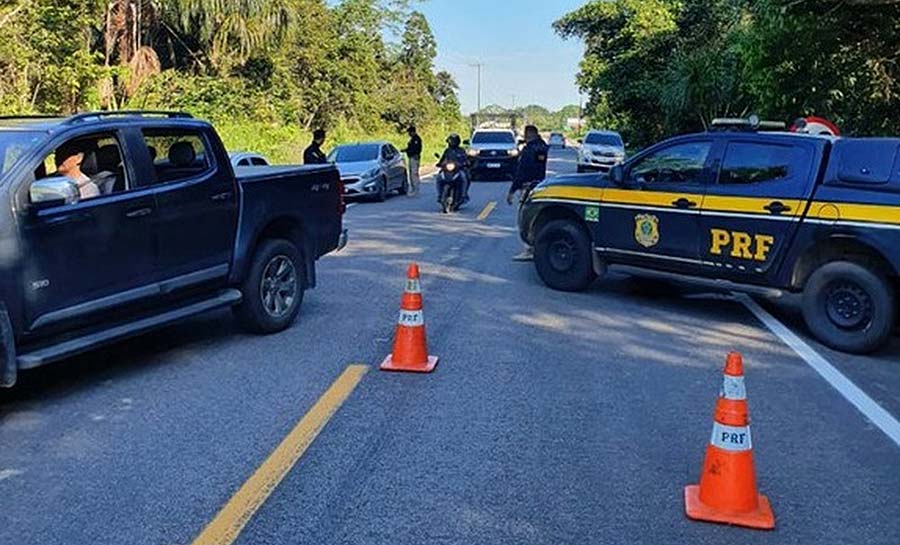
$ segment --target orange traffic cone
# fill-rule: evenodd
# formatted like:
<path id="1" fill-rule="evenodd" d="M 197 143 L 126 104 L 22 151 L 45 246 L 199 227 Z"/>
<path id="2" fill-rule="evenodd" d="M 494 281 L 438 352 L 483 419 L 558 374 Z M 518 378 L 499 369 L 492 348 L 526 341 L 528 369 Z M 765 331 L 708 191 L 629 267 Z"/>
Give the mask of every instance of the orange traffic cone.
<path id="1" fill-rule="evenodd" d="M 408 268 L 406 289 L 402 297 L 400 315 L 396 331 L 393 353 L 389 355 L 380 366 L 380 370 L 387 371 L 428 373 L 433 371 L 438 361 L 437 357 L 428 355 L 421 289 L 419 277 L 419 269 L 417 264 L 413 263 Z"/>
<path id="2" fill-rule="evenodd" d="M 717 402 L 712 437 L 707 450 L 699 485 L 686 486 L 684 493 L 686 514 L 691 519 L 743 526 L 760 529 L 773 529 L 775 524 L 774 515 L 767 498 L 757 492 L 744 379 L 742 358 L 739 353 L 733 352 L 728 355 L 724 373 L 723 388 Z"/>

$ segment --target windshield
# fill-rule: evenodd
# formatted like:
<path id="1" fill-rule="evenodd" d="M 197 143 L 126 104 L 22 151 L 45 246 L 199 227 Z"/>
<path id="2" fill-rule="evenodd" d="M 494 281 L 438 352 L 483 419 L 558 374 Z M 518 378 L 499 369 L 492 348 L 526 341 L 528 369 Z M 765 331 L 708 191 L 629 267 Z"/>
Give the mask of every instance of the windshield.
<path id="1" fill-rule="evenodd" d="M 338 146 L 329 154 L 328 159 L 330 162 L 339 163 L 359 162 L 377 160 L 380 146 L 377 144 L 358 144 L 356 145 Z"/>
<path id="2" fill-rule="evenodd" d="M 473 135 L 472 142 L 474 144 L 514 144 L 516 143 L 514 135 L 509 132 L 477 132 Z"/>
<path id="3" fill-rule="evenodd" d="M 41 132 L 27 131 L 0 131 L 0 174 L 4 174 L 10 170 L 17 161 L 31 149 L 39 143 L 43 136 Z"/>
<path id="4" fill-rule="evenodd" d="M 624 147 L 622 140 L 618 135 L 611 134 L 589 133 L 585 140 L 585 144 Z"/>

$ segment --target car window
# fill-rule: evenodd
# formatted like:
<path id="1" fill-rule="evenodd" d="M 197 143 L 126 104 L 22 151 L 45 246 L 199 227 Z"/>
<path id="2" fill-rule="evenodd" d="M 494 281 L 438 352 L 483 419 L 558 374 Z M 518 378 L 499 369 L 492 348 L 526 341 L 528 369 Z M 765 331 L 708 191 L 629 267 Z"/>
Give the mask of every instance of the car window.
<path id="1" fill-rule="evenodd" d="M 383 159 L 387 160 L 391 159 L 394 155 L 391 151 L 391 147 L 388 145 L 384 145 L 381 151 L 381 155 Z"/>
<path id="2" fill-rule="evenodd" d="M 586 137 L 584 141 L 585 144 L 596 145 L 602 145 L 620 147 L 625 147 L 620 136 L 613 134 L 593 133 L 589 133 Z"/>
<path id="3" fill-rule="evenodd" d="M 44 136 L 41 132 L 26 131 L 0 131 L 0 174 L 6 173 L 16 164 L 21 157 L 38 145 Z"/>
<path id="4" fill-rule="evenodd" d="M 255 157 L 251 158 L 251 164 L 255 166 L 267 166 L 268 164 L 266 160 L 260 157 Z"/>
<path id="5" fill-rule="evenodd" d="M 248 158 L 247 160 L 246 158 L 238 161 L 237 166 L 249 166 Z"/>
<path id="6" fill-rule="evenodd" d="M 334 148 L 331 152 L 328 157 L 329 162 L 340 163 L 346 163 L 368 161 L 376 160 L 380 151 L 378 144 L 355 144 L 351 145 L 344 145 Z"/>
<path id="7" fill-rule="evenodd" d="M 472 144 L 515 144 L 516 142 L 514 135 L 512 133 L 503 131 L 498 131 L 496 132 L 476 132 L 472 138 Z"/>
<path id="8" fill-rule="evenodd" d="M 752 184 L 789 179 L 798 168 L 805 168 L 808 163 L 808 153 L 802 149 L 795 146 L 764 143 L 734 142 L 728 144 L 718 180 L 722 184 Z"/>
<path id="9" fill-rule="evenodd" d="M 205 174 L 211 170 L 212 166 L 210 161 L 211 153 L 205 138 L 200 131 L 188 129 L 167 129 L 143 129 L 143 137 L 151 156 L 156 176 L 156 183 L 165 183 L 193 178 Z"/>
<path id="10" fill-rule="evenodd" d="M 65 142 L 45 156 L 34 172 L 34 180 L 55 177 L 68 177 L 78 187 L 79 200 L 91 199 L 128 190 L 130 186 L 123 160 L 122 148 L 115 134 L 104 133 L 95 135 L 81 136 Z"/>
<path id="11" fill-rule="evenodd" d="M 671 146 L 655 152 L 641 159 L 632 166 L 629 174 L 631 179 L 643 184 L 670 183 L 681 183 L 698 182 L 711 148 L 711 142 L 694 142 Z"/>

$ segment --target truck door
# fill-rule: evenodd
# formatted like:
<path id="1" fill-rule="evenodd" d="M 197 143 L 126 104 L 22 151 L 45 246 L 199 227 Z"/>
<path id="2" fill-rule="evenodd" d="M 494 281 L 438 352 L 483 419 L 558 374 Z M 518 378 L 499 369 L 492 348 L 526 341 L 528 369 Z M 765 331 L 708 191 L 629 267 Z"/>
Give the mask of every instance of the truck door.
<path id="1" fill-rule="evenodd" d="M 157 209 L 153 193 L 135 186 L 127 150 L 118 130 L 76 137 L 51 151 L 20 188 L 22 202 L 28 202 L 20 220 L 23 243 L 23 267 L 26 321 L 32 330 L 75 320 L 83 326 L 88 317 L 157 293 L 156 246 L 155 220 Z M 45 206 L 40 204 L 42 184 L 75 179 L 91 180 L 91 189 L 71 202 Z M 74 154 L 76 158 L 80 155 L 80 175 L 64 162 Z"/>
<path id="2" fill-rule="evenodd" d="M 710 172 L 709 161 L 713 144 L 711 139 L 700 138 L 689 141 L 681 141 L 651 152 L 628 165 L 623 174 L 634 189 L 610 188 L 605 191 L 600 215 L 602 224 L 600 228 L 601 253 L 606 253 L 616 260 L 650 267 L 692 271 L 699 267 L 700 211 Z"/>
<path id="3" fill-rule="evenodd" d="M 227 277 L 230 270 L 238 217 L 238 197 L 235 179 L 221 158 L 217 156 L 212 145 L 202 129 L 185 127 L 143 128 L 141 135 L 152 159 L 152 175 L 148 182 L 153 184 L 159 209 L 158 225 L 159 241 L 159 265 L 172 287 L 185 287 L 207 283 L 216 283 Z"/>
<path id="4" fill-rule="evenodd" d="M 746 281 L 774 274 L 780 261 L 788 247 L 804 214 L 816 177 L 814 161 L 815 150 L 811 143 L 776 138 L 768 139 L 760 138 L 752 140 L 732 140 L 727 143 L 715 183 L 711 185 L 703 204 L 701 219 L 703 235 L 702 258 L 723 271 L 727 275 Z"/>

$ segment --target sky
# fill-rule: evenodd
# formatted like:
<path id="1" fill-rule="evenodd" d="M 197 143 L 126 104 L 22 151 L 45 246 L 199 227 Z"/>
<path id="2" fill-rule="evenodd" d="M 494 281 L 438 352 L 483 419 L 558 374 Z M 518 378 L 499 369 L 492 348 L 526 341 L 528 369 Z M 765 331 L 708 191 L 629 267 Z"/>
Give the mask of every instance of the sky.
<path id="1" fill-rule="evenodd" d="M 564 40 L 554 33 L 551 25 L 555 20 L 584 4 L 586 0 L 424 0 L 411 4 L 426 15 L 438 42 L 437 69 L 450 71 L 458 83 L 463 112 L 470 113 L 476 109 L 476 69 L 469 64 L 482 63 L 482 106 L 497 104 L 506 107 L 538 104 L 554 110 L 568 104 L 579 104 L 579 95 L 575 79 L 584 48 L 579 40 Z"/>

